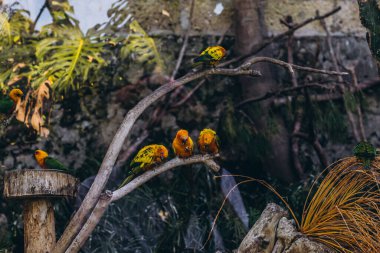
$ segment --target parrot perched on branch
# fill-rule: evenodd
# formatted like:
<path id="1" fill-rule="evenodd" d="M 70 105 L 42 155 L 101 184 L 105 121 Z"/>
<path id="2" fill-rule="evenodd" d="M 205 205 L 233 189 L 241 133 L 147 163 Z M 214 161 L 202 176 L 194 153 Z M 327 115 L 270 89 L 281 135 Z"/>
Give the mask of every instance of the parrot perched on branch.
<path id="1" fill-rule="evenodd" d="M 162 145 L 153 144 L 144 147 L 140 149 L 136 156 L 133 159 L 130 165 L 132 168 L 130 171 L 128 176 L 119 187 L 120 188 L 130 182 L 135 176 L 136 175 L 142 172 L 150 169 L 154 166 L 164 161 L 168 156 L 168 151 L 166 147 Z"/>
<path id="2" fill-rule="evenodd" d="M 211 129 L 206 128 L 201 131 L 197 142 L 199 150 L 202 154 L 217 154 L 219 151 L 219 147 L 220 147 L 219 143 L 219 139 L 215 131 Z"/>
<path id="3" fill-rule="evenodd" d="M 359 161 L 363 163 L 364 168 L 369 168 L 371 164 L 371 162 L 375 159 L 377 152 L 376 153 L 376 149 L 371 143 L 364 141 L 362 141 L 358 143 L 353 150 L 355 156 Z"/>
<path id="4" fill-rule="evenodd" d="M 172 143 L 172 147 L 175 154 L 177 156 L 181 158 L 187 158 L 193 155 L 193 145 L 194 147 L 193 141 L 189 135 L 187 130 L 180 129 L 177 133 Z"/>
<path id="5" fill-rule="evenodd" d="M 67 172 L 71 171 L 67 168 L 67 167 L 57 160 L 49 156 L 45 151 L 41 150 L 36 150 L 34 154 L 34 156 L 39 166 L 43 169 L 61 170 Z"/>
<path id="6" fill-rule="evenodd" d="M 195 67 L 202 64 L 209 65 L 215 67 L 219 62 L 226 54 L 226 49 L 221 46 L 209 46 L 197 57 L 193 60 L 193 65 L 191 66 Z"/>
<path id="7" fill-rule="evenodd" d="M 18 102 L 20 101 L 23 94 L 22 90 L 18 89 L 12 89 L 7 97 L 3 99 L 0 99 L 0 121 L 5 127 L 9 122 L 10 120 Z"/>

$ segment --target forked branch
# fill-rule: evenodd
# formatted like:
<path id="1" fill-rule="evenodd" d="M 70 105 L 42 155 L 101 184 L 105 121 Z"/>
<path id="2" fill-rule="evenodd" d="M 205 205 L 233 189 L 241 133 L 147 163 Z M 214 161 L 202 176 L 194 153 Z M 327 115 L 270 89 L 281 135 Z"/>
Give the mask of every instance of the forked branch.
<path id="1" fill-rule="evenodd" d="M 107 191 L 100 196 L 99 200 L 90 215 L 86 222 L 83 226 L 66 252 L 73 253 L 78 252 L 84 244 L 91 234 L 100 220 L 106 210 L 111 203 L 125 196 L 153 178 L 169 170 L 173 169 L 187 165 L 198 163 L 203 163 L 211 169 L 216 172 L 218 172 L 220 168 L 214 161 L 214 158 L 218 157 L 218 155 L 213 156 L 211 155 L 196 155 L 187 159 L 183 159 L 175 158 L 163 164 L 152 170 L 148 171 L 141 175 L 137 177 L 129 183 L 113 192 Z"/>

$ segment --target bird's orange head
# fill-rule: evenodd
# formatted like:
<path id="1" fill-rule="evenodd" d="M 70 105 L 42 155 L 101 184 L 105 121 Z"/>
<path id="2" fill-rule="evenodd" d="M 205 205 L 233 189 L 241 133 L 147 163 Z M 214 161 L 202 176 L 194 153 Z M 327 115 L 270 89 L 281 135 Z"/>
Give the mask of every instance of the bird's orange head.
<path id="1" fill-rule="evenodd" d="M 187 130 L 182 129 L 178 131 L 176 135 L 176 139 L 177 139 L 183 143 L 185 144 L 187 141 L 189 137 L 188 132 Z"/>
<path id="2" fill-rule="evenodd" d="M 162 145 L 158 145 L 157 149 L 156 150 L 156 157 L 159 157 L 161 161 L 162 161 L 168 157 L 168 151 L 166 147 Z"/>
<path id="3" fill-rule="evenodd" d="M 44 163 L 45 158 L 49 156 L 48 155 L 45 151 L 41 150 L 36 150 L 34 154 L 34 156 L 37 162 L 41 167 Z"/>
<path id="4" fill-rule="evenodd" d="M 213 140 L 215 139 L 216 133 L 216 132 L 211 129 L 203 129 L 200 134 L 201 138 L 202 138 L 203 144 L 208 145 L 210 145 Z"/>
<path id="5" fill-rule="evenodd" d="M 24 94 L 21 89 L 12 89 L 9 94 L 9 96 L 13 101 L 17 103 L 21 98 Z"/>
<path id="6" fill-rule="evenodd" d="M 219 50 L 223 53 L 223 56 L 225 56 L 227 52 L 225 48 L 221 46 L 218 46 Z"/>

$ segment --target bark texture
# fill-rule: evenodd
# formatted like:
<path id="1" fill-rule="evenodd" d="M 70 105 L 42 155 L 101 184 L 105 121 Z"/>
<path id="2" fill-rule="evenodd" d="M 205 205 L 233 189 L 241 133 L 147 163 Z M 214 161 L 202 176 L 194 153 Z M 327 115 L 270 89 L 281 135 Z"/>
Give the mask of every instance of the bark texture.
<path id="1" fill-rule="evenodd" d="M 55 224 L 53 204 L 49 200 L 41 199 L 37 199 L 33 200 L 26 200 L 25 203 L 23 216 L 24 218 L 24 253 L 47 253 L 51 251 L 56 241 L 55 232 Z"/>
<path id="2" fill-rule="evenodd" d="M 311 240 L 297 231 L 293 221 L 288 219 L 288 213 L 281 207 L 273 203 L 269 203 L 259 218 L 243 240 L 236 253 L 317 253 L 333 253 L 334 251 L 321 244 Z"/>
<path id="3" fill-rule="evenodd" d="M 266 157 L 263 166 L 272 175 L 286 182 L 290 182 L 296 180 L 291 165 L 288 134 L 281 118 L 276 116 L 275 120 L 278 124 L 276 133 L 267 133 L 269 115 L 268 115 L 271 99 L 268 99 L 260 104 L 262 113 L 259 115 L 254 115 L 254 122 L 259 132 L 268 137 L 272 151 L 270 157 Z M 263 41 L 265 34 L 266 34 L 264 20 L 260 11 L 264 3 L 260 0 L 234 0 L 236 11 L 236 25 L 235 29 L 236 37 L 236 43 L 235 47 L 237 56 L 244 55 L 251 53 L 256 46 Z M 254 66 L 262 73 L 262 77 L 255 79 L 243 76 L 239 78 L 241 86 L 243 99 L 254 97 L 265 94 L 270 91 L 276 88 L 275 82 L 273 78 L 273 74 L 267 63 L 261 63 Z M 260 55 L 271 57 L 269 47 L 260 53 Z"/>
<path id="4" fill-rule="evenodd" d="M 63 196 L 74 197 L 77 190 L 78 179 L 77 179 L 70 175 L 59 171 L 51 170 L 14 170 L 5 172 L 4 181 L 4 198 L 18 198 L 25 199 L 31 197 L 56 197 Z"/>
<path id="5" fill-rule="evenodd" d="M 56 241 L 54 211 L 51 198 L 56 197 L 75 197 L 79 180 L 70 175 L 60 171 L 50 170 L 14 170 L 5 172 L 4 181 L 4 198 L 25 199 L 23 215 L 24 223 L 24 253 L 50 253 L 55 245 Z"/>

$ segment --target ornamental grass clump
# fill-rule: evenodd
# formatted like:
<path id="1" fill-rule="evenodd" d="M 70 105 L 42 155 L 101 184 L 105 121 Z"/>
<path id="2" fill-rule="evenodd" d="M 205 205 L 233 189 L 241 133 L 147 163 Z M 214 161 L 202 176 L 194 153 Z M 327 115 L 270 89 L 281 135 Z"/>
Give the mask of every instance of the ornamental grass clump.
<path id="1" fill-rule="evenodd" d="M 339 252 L 376 252 L 380 247 L 380 195 L 379 186 L 380 158 L 376 157 L 368 163 L 364 160 L 357 156 L 342 159 L 328 167 L 323 174 L 327 173 L 317 190 L 314 183 L 305 202 L 300 230 L 304 234 L 331 247 Z M 313 191 L 315 192 L 310 201 L 308 201 Z"/>

